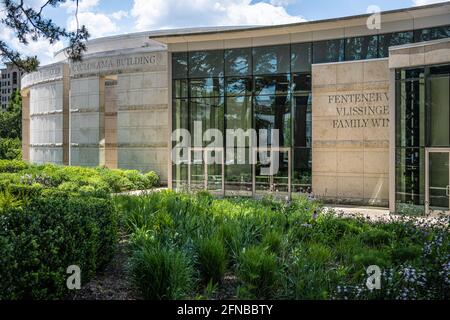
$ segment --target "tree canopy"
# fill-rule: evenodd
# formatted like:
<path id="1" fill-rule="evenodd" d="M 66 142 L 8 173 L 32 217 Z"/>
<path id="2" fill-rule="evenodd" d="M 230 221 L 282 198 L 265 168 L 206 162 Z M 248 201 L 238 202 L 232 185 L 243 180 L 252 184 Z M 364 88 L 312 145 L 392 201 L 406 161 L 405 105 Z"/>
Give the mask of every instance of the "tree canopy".
<path id="1" fill-rule="evenodd" d="M 17 36 L 19 42 L 26 45 L 31 41 L 37 41 L 40 39 L 47 39 L 51 45 L 60 40 L 68 40 L 67 53 L 69 58 L 73 61 L 81 61 L 82 53 L 87 50 L 85 42 L 89 37 L 89 33 L 85 26 L 80 26 L 78 22 L 78 8 L 79 0 L 48 0 L 39 8 L 33 8 L 30 4 L 23 0 L 0 0 L 4 8 L 5 16 L 0 20 L 0 24 L 13 30 Z M 57 7 L 69 1 L 75 2 L 76 6 L 76 10 L 75 15 L 77 23 L 76 31 L 69 31 L 57 25 L 50 19 L 44 16 L 45 9 L 51 7 Z M 0 60 L 4 63 L 11 62 L 26 72 L 35 71 L 40 64 L 36 56 L 26 56 L 11 47 L 11 45 L 0 39 Z"/>

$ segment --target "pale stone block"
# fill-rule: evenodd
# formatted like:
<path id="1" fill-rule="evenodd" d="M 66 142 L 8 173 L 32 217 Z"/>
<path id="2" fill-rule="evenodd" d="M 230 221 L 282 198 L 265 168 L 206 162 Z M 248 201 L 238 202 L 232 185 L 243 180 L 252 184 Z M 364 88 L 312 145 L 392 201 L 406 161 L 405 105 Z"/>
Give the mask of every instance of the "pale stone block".
<path id="1" fill-rule="evenodd" d="M 321 172 L 326 173 L 337 172 L 337 155 L 335 149 L 322 149 L 314 148 L 313 151 L 312 171 L 315 173 L 319 173 Z"/>
<path id="2" fill-rule="evenodd" d="M 364 82 L 388 81 L 389 81 L 389 60 L 385 59 L 387 60 L 382 60 L 368 61 L 364 62 Z"/>
<path id="3" fill-rule="evenodd" d="M 371 204 L 381 204 L 389 202 L 389 180 L 388 176 L 381 175 L 378 177 L 365 177 L 364 182 L 364 198 Z"/>
<path id="4" fill-rule="evenodd" d="M 390 51 L 389 64 L 389 68 L 392 69 L 398 68 L 409 67 L 410 65 L 409 48 L 404 48 L 406 49 L 398 49 Z"/>
<path id="5" fill-rule="evenodd" d="M 341 176 L 337 178 L 338 191 L 336 195 L 340 198 L 345 198 L 364 199 L 364 181 L 363 177 L 357 177 L 353 176 L 351 177 Z"/>
<path id="6" fill-rule="evenodd" d="M 438 43 L 430 46 L 426 46 L 424 50 L 425 50 L 425 64 L 429 65 L 434 64 L 446 63 L 450 61 L 450 40 L 442 43 Z"/>
<path id="7" fill-rule="evenodd" d="M 414 25 L 415 29 L 417 29 L 433 27 L 441 25 L 448 25 L 450 20 L 450 14 L 448 10 L 444 10 L 442 15 L 427 16 L 421 17 L 416 17 L 414 20 Z"/>
<path id="8" fill-rule="evenodd" d="M 423 46 L 418 46 L 420 47 L 413 47 L 409 49 L 409 53 L 410 61 L 409 65 L 412 66 L 421 66 L 425 64 L 425 50 Z"/>
<path id="9" fill-rule="evenodd" d="M 224 44 L 223 40 L 211 40 L 213 41 L 209 41 L 189 42 L 187 43 L 188 47 L 188 51 L 209 50 L 220 50 L 224 49 Z"/>
<path id="10" fill-rule="evenodd" d="M 381 30 L 379 30 L 379 34 L 389 33 L 394 32 L 396 32 L 400 30 L 407 31 L 415 29 L 414 24 L 414 20 L 409 17 L 406 19 L 397 19 L 394 21 L 386 21 L 385 17 L 382 14 L 381 19 Z"/>
<path id="11" fill-rule="evenodd" d="M 313 129 L 312 127 L 313 135 L 313 140 L 319 141 L 323 140 L 332 141 L 336 141 L 337 137 L 337 130 L 333 128 L 329 120 L 327 120 L 313 119 Z"/>
<path id="12" fill-rule="evenodd" d="M 384 174 L 389 175 L 389 149 L 382 149 L 378 150 L 374 149 L 375 150 L 364 150 L 364 172 L 367 174 Z"/>
<path id="13" fill-rule="evenodd" d="M 359 151 L 351 151 L 337 150 L 337 173 L 349 173 L 356 174 L 354 173 L 362 174 L 364 169 L 364 154 Z"/>
<path id="14" fill-rule="evenodd" d="M 318 31 L 314 31 L 313 34 L 313 41 L 330 40 L 336 39 L 340 39 L 345 37 L 345 28 L 335 28 L 333 29 L 329 29 Z"/>
<path id="15" fill-rule="evenodd" d="M 337 65 L 335 64 L 326 64 L 322 65 L 313 65 L 312 68 L 313 87 L 317 86 L 328 85 L 332 85 L 337 83 Z"/>
<path id="16" fill-rule="evenodd" d="M 224 40 L 224 47 L 225 49 L 240 48 L 247 48 L 252 46 L 252 39 L 250 38 L 245 38 L 241 39 L 228 39 Z"/>
<path id="17" fill-rule="evenodd" d="M 313 36 L 312 32 L 299 32 L 297 33 L 292 33 L 291 36 L 291 42 L 294 43 L 312 42 L 313 40 Z"/>
<path id="18" fill-rule="evenodd" d="M 337 84 L 355 83 L 359 83 L 364 81 L 364 62 L 352 62 L 350 63 L 345 63 L 337 64 Z"/>
<path id="19" fill-rule="evenodd" d="M 168 88 L 168 76 L 167 72 L 155 72 L 153 73 L 144 73 L 143 78 L 143 88 Z"/>
<path id="20" fill-rule="evenodd" d="M 337 195 L 337 177 L 335 176 L 329 176 L 314 174 L 313 172 L 312 183 L 313 187 L 313 191 L 316 196 L 323 197 L 331 197 L 335 198 Z"/>

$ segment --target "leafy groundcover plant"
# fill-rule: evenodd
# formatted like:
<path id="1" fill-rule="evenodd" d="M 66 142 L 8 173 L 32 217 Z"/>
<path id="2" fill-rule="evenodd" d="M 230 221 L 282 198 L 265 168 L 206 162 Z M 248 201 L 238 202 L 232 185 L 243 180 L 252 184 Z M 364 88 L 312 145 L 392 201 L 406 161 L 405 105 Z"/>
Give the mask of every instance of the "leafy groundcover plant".
<path id="1" fill-rule="evenodd" d="M 347 218 L 323 213 L 316 216 L 313 212 L 322 212 L 320 203 L 300 197 L 287 203 L 268 198 L 260 200 L 242 199 L 216 199 L 207 193 L 191 194 L 167 191 L 139 197 L 119 197 L 115 200 L 122 224 L 130 240 L 132 257 L 129 263 L 129 272 L 135 287 L 144 298 L 157 299 L 199 299 L 203 298 L 228 299 L 238 298 L 251 299 L 449 299 L 449 255 L 448 218 L 432 223 L 421 223 L 416 219 L 401 219 L 393 221 L 372 223 L 361 218 Z M 367 279 L 366 268 L 377 264 L 382 270 L 382 290 L 369 291 L 365 285 Z M 177 276 L 168 276 L 177 271 Z"/>

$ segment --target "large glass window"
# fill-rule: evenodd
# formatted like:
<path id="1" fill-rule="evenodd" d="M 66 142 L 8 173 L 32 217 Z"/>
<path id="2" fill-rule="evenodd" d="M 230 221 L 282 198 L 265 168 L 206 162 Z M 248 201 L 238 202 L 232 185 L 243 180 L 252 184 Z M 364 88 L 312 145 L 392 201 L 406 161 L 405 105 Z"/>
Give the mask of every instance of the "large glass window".
<path id="1" fill-rule="evenodd" d="M 252 71 L 252 48 L 242 48 L 240 49 L 235 49 L 225 50 L 225 76 L 244 76 L 251 75 Z"/>
<path id="2" fill-rule="evenodd" d="M 303 94 L 301 95 L 295 95 L 293 100 L 294 102 L 294 147 L 312 147 L 312 94 Z"/>
<path id="3" fill-rule="evenodd" d="M 378 57 L 378 35 L 373 35 L 371 36 L 358 37 L 350 38 L 346 39 L 346 50 L 345 59 L 349 61 L 356 60 L 374 59 Z"/>
<path id="4" fill-rule="evenodd" d="M 414 40 L 414 33 L 411 31 L 408 31 L 404 32 L 398 32 L 386 34 L 383 34 L 379 36 L 379 56 L 380 58 L 389 57 L 389 47 L 407 44 L 412 43 Z"/>
<path id="5" fill-rule="evenodd" d="M 400 79 L 397 83 L 396 94 L 397 105 L 396 112 L 396 145 L 399 147 L 421 147 L 425 146 L 425 134 L 426 130 L 425 125 L 425 90 L 424 69 L 404 70 L 399 75 Z"/>
<path id="6" fill-rule="evenodd" d="M 175 52 L 177 53 L 172 53 L 172 78 L 175 79 L 180 79 L 187 78 L 188 64 L 187 62 L 188 58 L 188 54 L 184 52 Z"/>
<path id="7" fill-rule="evenodd" d="M 255 128 L 258 132 L 263 129 L 268 132 L 267 141 L 269 146 L 273 146 L 272 135 L 272 130 L 276 129 L 279 130 L 279 147 L 287 147 L 291 145 L 291 114 L 290 99 L 288 94 L 284 95 L 279 95 L 275 96 L 267 95 L 268 96 L 262 95 L 254 97 L 255 103 Z M 267 146 L 261 143 L 261 136 L 258 135 L 258 146 L 265 147 Z"/>
<path id="8" fill-rule="evenodd" d="M 279 46 L 257 47 L 253 49 L 253 71 L 254 75 L 278 74 L 289 73 L 290 71 L 290 45 L 281 45 Z"/>
<path id="9" fill-rule="evenodd" d="M 426 187 L 425 180 L 425 156 L 427 148 L 450 148 L 450 132 L 449 128 L 450 122 L 450 66 L 445 66 L 399 70 L 396 73 L 396 198 L 397 212 L 424 214 Z M 439 171 L 431 167 L 430 174 Z"/>
<path id="10" fill-rule="evenodd" d="M 290 75 L 277 75 L 279 76 L 274 76 L 254 77 L 254 91 L 255 95 L 268 95 L 285 94 L 289 94 L 290 80 Z"/>
<path id="11" fill-rule="evenodd" d="M 414 35 L 415 39 L 415 42 L 429 41 L 442 39 L 450 37 L 450 25 L 446 26 L 430 28 L 418 30 L 416 30 Z"/>
<path id="12" fill-rule="evenodd" d="M 189 52 L 189 76 L 192 78 L 199 77 L 222 77 L 224 70 L 224 54 L 222 50 L 218 50 L 214 51 L 207 51 Z"/>
<path id="13" fill-rule="evenodd" d="M 345 44 L 345 39 L 338 39 L 336 40 L 330 40 L 314 42 L 313 49 L 314 59 L 314 63 L 324 63 L 337 62 L 344 61 L 345 51 L 344 52 Z"/>
<path id="14" fill-rule="evenodd" d="M 442 68 L 433 68 L 430 73 L 427 83 L 429 99 L 429 143 L 430 147 L 450 147 L 450 70 L 447 66 Z"/>
<path id="15" fill-rule="evenodd" d="M 291 72 L 306 72 L 311 71 L 312 59 L 312 43 L 299 43 L 297 44 L 292 44 L 291 49 Z"/>

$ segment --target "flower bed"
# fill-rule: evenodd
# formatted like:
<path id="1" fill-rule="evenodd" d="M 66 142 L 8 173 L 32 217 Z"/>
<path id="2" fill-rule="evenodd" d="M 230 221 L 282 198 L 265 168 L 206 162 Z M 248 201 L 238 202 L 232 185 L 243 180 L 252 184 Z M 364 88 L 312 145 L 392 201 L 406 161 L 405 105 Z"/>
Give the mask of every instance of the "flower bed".
<path id="1" fill-rule="evenodd" d="M 130 262 L 130 275 L 136 288 L 145 299 L 209 298 L 282 299 L 449 299 L 450 289 L 448 219 L 441 224 L 417 225 L 413 219 L 371 223 L 363 219 L 344 218 L 322 213 L 320 204 L 305 198 L 295 199 L 289 204 L 270 199 L 257 200 L 245 199 L 214 199 L 210 194 L 202 193 L 197 195 L 179 194 L 168 191 L 139 197 L 123 197 L 116 199 L 122 222 L 132 244 L 132 256 Z M 377 265 L 381 271 L 381 290 L 369 290 L 366 284 L 368 276 L 367 267 Z M 232 294 L 227 296 L 222 293 L 230 291 L 230 285 Z"/>

